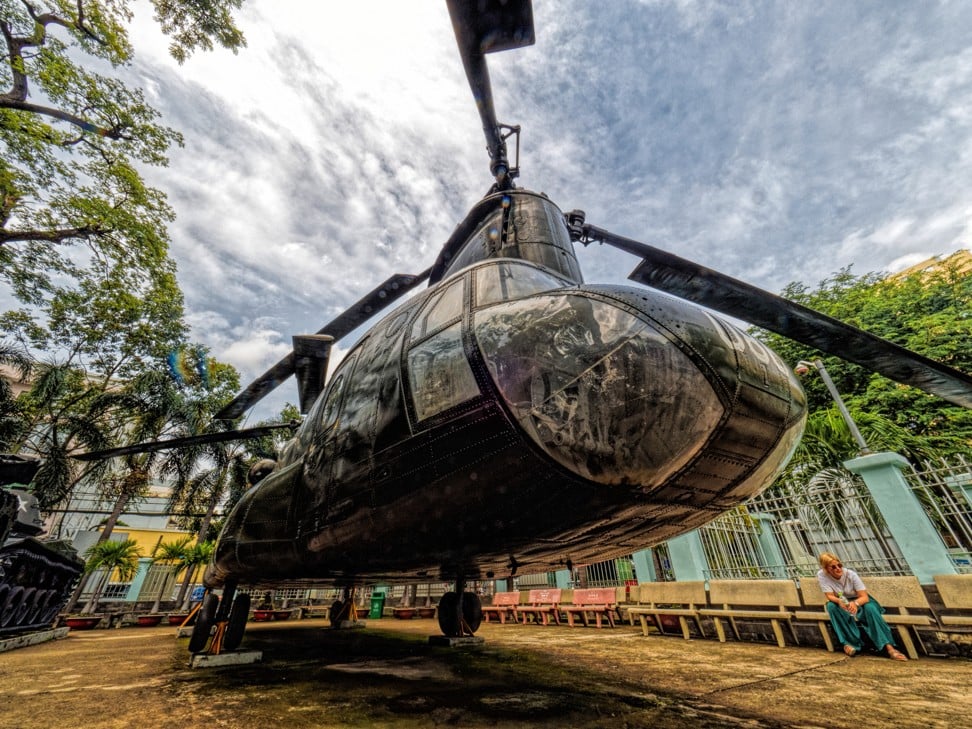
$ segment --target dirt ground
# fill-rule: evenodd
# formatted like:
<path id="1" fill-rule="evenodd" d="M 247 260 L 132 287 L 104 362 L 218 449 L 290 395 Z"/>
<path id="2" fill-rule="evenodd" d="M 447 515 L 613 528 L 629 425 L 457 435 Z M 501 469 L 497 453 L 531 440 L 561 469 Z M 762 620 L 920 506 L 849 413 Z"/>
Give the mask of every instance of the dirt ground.
<path id="1" fill-rule="evenodd" d="M 819 649 L 648 636 L 629 626 L 607 629 L 487 624 L 478 631 L 486 643 L 476 648 L 430 647 L 427 636 L 439 633 L 434 621 L 369 620 L 366 628 L 334 632 L 320 619 L 250 625 L 242 649 L 264 651 L 263 661 L 254 665 L 189 669 L 186 639 L 177 639 L 170 627 L 73 632 L 63 639 L 0 654 L 0 727 L 21 729 L 238 727 L 280 729 L 312 727 L 612 727 L 897 727 L 967 727 L 972 713 L 972 662 L 962 659 L 924 659 L 900 664 L 878 656 L 848 658 Z"/>

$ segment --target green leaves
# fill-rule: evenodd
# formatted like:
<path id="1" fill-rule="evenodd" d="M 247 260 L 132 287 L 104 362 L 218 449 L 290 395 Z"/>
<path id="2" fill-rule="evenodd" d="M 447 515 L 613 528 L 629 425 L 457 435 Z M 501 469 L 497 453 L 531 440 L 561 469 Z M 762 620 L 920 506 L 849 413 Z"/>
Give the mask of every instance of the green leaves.
<path id="1" fill-rule="evenodd" d="M 882 277 L 873 273 L 855 277 L 846 268 L 811 290 L 801 284 L 790 284 L 783 295 L 805 305 L 845 321 L 963 371 L 972 371 L 972 257 L 959 253 L 931 269 L 906 276 Z M 758 336 L 793 366 L 800 360 L 822 359 L 871 450 L 897 451 L 914 462 L 959 452 L 967 453 L 972 443 L 972 411 L 955 406 L 919 390 L 896 383 L 836 357 L 828 356 L 769 332 L 756 332 Z M 813 371 L 803 378 L 810 410 L 806 432 L 788 471 L 834 467 L 857 454 L 857 448 L 821 379 Z"/>
<path id="2" fill-rule="evenodd" d="M 95 544 L 85 552 L 86 562 L 85 571 L 89 574 L 98 569 L 102 568 L 110 572 L 117 571 L 121 581 L 128 581 L 132 579 L 137 571 L 139 558 L 143 556 L 136 542 L 129 539 L 124 541 L 116 541 L 108 540 Z"/>
<path id="3" fill-rule="evenodd" d="M 139 291 L 160 272 L 175 274 L 168 253 L 166 226 L 174 217 L 162 193 L 145 185 L 137 165 L 165 166 L 170 145 L 183 143 L 181 135 L 159 123 L 158 112 L 146 103 L 141 89 L 130 87 L 104 70 L 129 62 L 133 52 L 126 35 L 132 4 L 125 0 L 40 0 L 36 2 L 3 2 L 0 17 L 5 51 L 0 66 L 0 148 L 0 281 L 6 281 L 19 301 L 32 308 L 47 300 L 52 290 L 71 288 L 70 278 L 95 275 L 124 266 L 129 272 L 126 284 Z M 174 39 L 173 52 L 181 60 L 196 48 L 211 49 L 214 43 L 235 49 L 245 43 L 230 14 L 243 0 L 171 2 L 155 0 L 156 18 Z"/>

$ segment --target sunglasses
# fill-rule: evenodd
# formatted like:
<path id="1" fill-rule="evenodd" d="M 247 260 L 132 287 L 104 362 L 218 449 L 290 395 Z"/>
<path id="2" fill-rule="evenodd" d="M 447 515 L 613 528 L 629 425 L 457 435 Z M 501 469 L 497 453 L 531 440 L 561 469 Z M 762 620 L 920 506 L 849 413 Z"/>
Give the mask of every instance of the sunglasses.
<path id="1" fill-rule="evenodd" d="M 832 563 L 828 565 L 828 569 L 839 568 L 843 568 L 843 564 L 838 562 L 839 563 Z"/>

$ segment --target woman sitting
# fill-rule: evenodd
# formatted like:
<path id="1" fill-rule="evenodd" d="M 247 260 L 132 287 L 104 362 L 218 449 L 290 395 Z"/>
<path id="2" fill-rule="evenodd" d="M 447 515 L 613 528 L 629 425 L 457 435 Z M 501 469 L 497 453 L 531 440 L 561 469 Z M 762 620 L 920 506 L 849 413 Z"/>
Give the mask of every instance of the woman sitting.
<path id="1" fill-rule="evenodd" d="M 884 650 L 891 659 L 903 661 L 908 659 L 896 649 L 891 630 L 882 616 L 884 611 L 876 599 L 869 596 L 862 580 L 854 570 L 844 568 L 839 558 L 828 551 L 818 557 L 821 568 L 817 574 L 818 582 L 828 601 L 825 607 L 830 617 L 831 623 L 848 656 L 855 656 L 863 647 L 863 636 L 866 635 L 878 650 Z"/>

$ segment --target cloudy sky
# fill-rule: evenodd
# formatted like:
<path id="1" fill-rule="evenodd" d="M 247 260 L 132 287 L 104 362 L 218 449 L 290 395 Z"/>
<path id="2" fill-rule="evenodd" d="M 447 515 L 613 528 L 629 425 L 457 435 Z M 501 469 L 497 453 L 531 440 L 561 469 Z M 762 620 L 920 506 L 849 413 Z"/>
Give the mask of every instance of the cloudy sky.
<path id="1" fill-rule="evenodd" d="M 956 2 L 727 2 L 696 0 L 533 0 L 537 43 L 530 48 L 489 56 L 499 121 L 522 126 L 520 186 L 547 193 L 563 210 L 584 209 L 589 223 L 661 247 L 777 293 L 792 280 L 813 285 L 846 265 L 857 273 L 898 270 L 923 259 L 972 245 L 972 5 Z M 147 171 L 151 183 L 167 192 L 178 217 L 170 233 L 195 339 L 250 380 L 290 350 L 291 334 L 313 332 L 393 272 L 416 273 L 430 265 L 451 230 L 490 185 L 485 142 L 457 52 L 444 0 L 356 0 L 352 3 L 247 0 L 240 21 L 249 45 L 239 53 L 200 53 L 180 67 L 166 55 L 166 43 L 142 5 L 131 36 L 137 52 L 131 77 L 186 141 L 166 169 Z M 579 250 L 587 281 L 621 283 L 638 261 L 606 247 Z M 297 395 L 287 384 L 258 418 Z"/>

